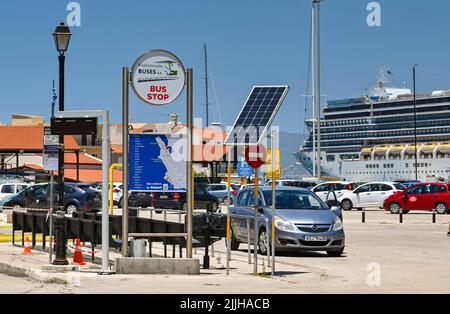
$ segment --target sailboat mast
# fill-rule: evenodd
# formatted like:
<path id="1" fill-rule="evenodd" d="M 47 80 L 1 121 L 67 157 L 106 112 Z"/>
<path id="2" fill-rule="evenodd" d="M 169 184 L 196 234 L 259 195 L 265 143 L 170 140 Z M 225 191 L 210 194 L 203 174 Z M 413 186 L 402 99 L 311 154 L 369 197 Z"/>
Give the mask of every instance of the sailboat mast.
<path id="1" fill-rule="evenodd" d="M 315 109 L 316 105 L 315 100 L 315 51 L 314 36 L 315 38 L 314 25 L 315 21 L 314 16 L 315 14 L 314 9 L 314 5 L 311 11 L 311 70 L 311 77 L 312 83 L 311 87 L 312 105 L 312 117 L 313 145 L 313 157 L 312 159 L 313 177 L 316 177 L 316 118 Z"/>
<path id="2" fill-rule="evenodd" d="M 209 125 L 209 99 L 208 80 L 208 68 L 207 51 L 206 44 L 204 44 L 204 54 L 205 72 L 205 97 L 206 115 L 206 127 L 210 126 Z"/>
<path id="3" fill-rule="evenodd" d="M 320 121 L 321 111 L 321 58 L 320 53 L 321 55 L 320 46 L 320 0 L 314 0 L 313 6 L 315 3 L 317 10 L 317 90 L 318 94 L 317 101 L 317 112 L 318 120 L 317 118 L 318 123 L 317 128 L 317 171 L 318 179 L 321 180 L 321 123 Z"/>

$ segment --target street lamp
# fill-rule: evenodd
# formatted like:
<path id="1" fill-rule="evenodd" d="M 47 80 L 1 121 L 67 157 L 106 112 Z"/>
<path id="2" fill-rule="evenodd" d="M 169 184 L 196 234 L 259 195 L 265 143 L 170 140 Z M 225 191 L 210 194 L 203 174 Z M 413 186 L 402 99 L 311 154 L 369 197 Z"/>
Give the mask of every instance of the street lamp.
<path id="1" fill-rule="evenodd" d="M 59 176 L 58 181 L 59 190 L 58 193 L 58 203 L 59 211 L 57 212 L 58 216 L 55 220 L 55 228 L 58 232 L 57 236 L 56 251 L 56 257 L 52 264 L 59 265 L 67 265 L 68 263 L 66 256 L 66 237 L 63 226 L 64 222 L 64 146 L 64 136 L 60 134 L 59 139 L 60 149 L 58 159 Z M 65 53 L 68 48 L 71 36 L 72 35 L 68 26 L 61 22 L 56 28 L 53 34 L 56 49 L 59 54 L 58 58 L 59 64 L 59 111 L 64 111 L 64 73 Z M 61 226 L 57 224 L 61 224 Z"/>

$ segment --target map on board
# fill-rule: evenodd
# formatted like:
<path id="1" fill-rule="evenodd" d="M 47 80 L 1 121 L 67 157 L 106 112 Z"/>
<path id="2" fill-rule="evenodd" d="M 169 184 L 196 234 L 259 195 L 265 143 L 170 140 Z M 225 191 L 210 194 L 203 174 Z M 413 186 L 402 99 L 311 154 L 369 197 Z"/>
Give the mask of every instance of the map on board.
<path id="1" fill-rule="evenodd" d="M 186 146 L 186 139 L 180 136 L 163 134 L 130 134 L 129 171 L 129 189 L 133 191 L 153 191 L 157 192 L 168 191 L 186 191 L 186 159 L 184 153 Z"/>

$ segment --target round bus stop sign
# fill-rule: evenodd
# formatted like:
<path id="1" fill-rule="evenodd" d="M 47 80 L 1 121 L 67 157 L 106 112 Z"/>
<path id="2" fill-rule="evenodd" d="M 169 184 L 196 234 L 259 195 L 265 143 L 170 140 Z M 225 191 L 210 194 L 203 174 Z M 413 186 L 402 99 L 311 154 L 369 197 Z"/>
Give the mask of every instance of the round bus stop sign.
<path id="1" fill-rule="evenodd" d="M 265 162 L 267 154 L 266 148 L 264 146 L 260 145 L 255 145 L 257 146 L 247 146 L 245 150 L 245 159 L 250 166 L 254 169 L 260 168 Z"/>
<path id="2" fill-rule="evenodd" d="M 180 95 L 184 88 L 186 76 L 184 67 L 180 60 L 173 54 L 164 50 L 153 50 L 144 54 L 137 59 L 133 65 L 131 76 L 132 85 L 133 89 L 139 98 L 148 103 L 154 105 L 165 105 L 170 103 L 176 99 Z"/>

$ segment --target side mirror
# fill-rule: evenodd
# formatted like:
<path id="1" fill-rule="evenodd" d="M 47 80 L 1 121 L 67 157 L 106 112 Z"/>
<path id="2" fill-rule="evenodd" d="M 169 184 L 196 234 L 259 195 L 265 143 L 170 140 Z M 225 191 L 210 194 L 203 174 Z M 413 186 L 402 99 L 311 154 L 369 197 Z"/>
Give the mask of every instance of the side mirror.
<path id="1" fill-rule="evenodd" d="M 263 214 L 264 214 L 264 209 L 260 207 L 258 209 L 258 213 Z"/>
<path id="2" fill-rule="evenodd" d="M 331 211 L 335 213 L 341 220 L 343 220 L 342 211 L 340 206 L 332 206 L 331 209 Z"/>

